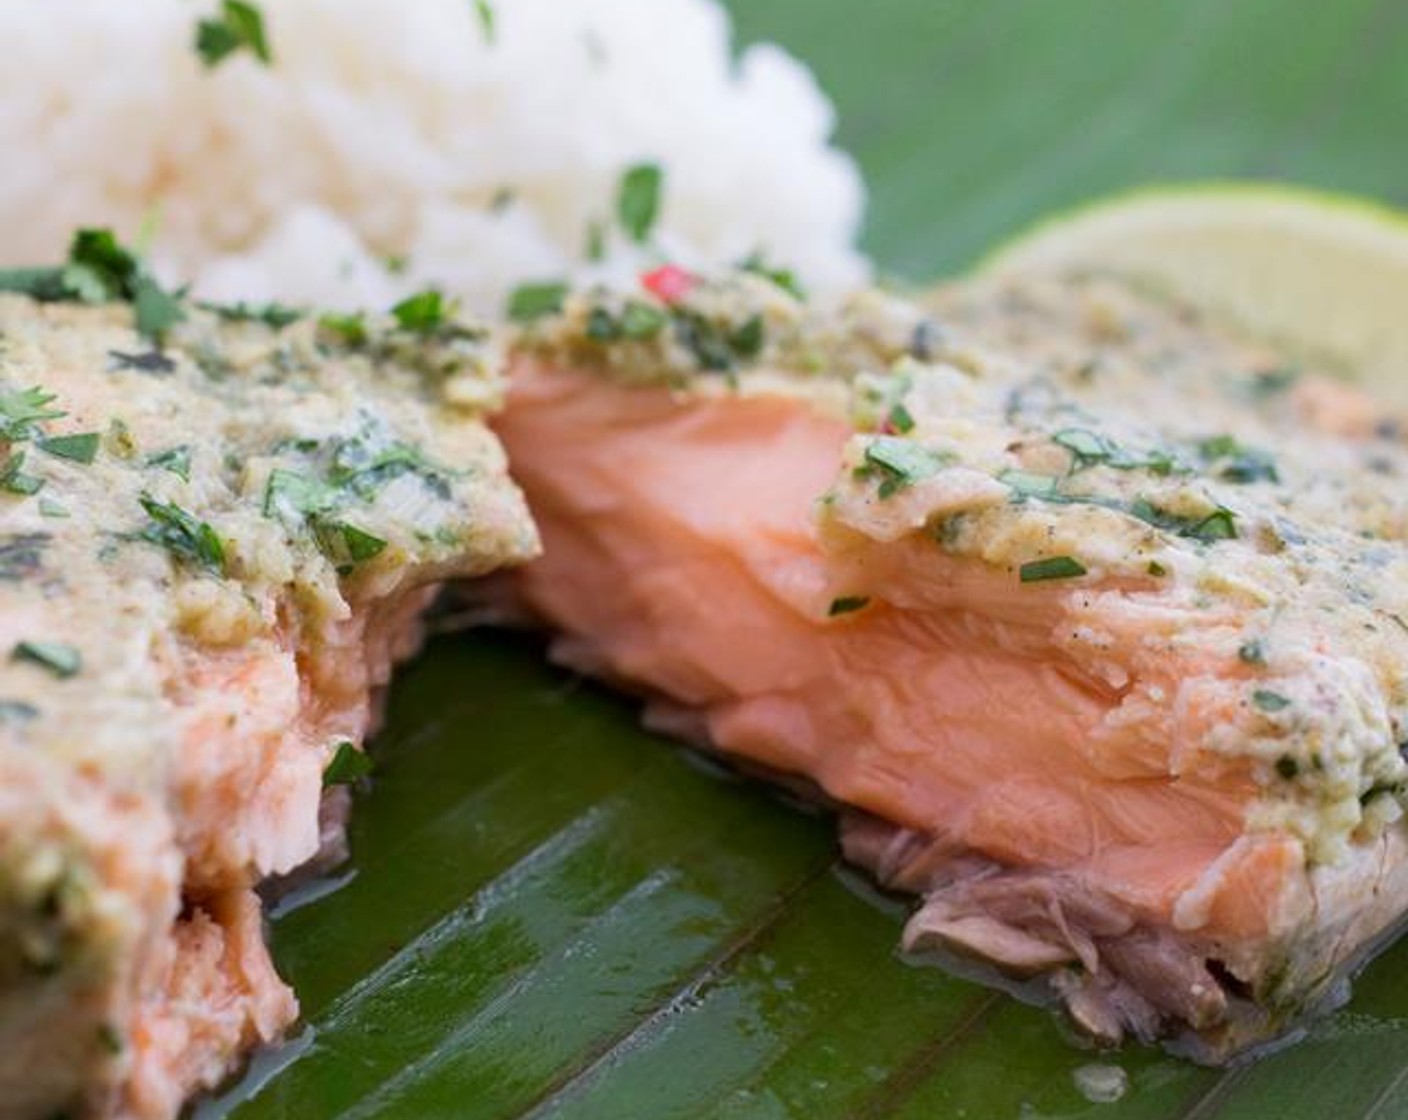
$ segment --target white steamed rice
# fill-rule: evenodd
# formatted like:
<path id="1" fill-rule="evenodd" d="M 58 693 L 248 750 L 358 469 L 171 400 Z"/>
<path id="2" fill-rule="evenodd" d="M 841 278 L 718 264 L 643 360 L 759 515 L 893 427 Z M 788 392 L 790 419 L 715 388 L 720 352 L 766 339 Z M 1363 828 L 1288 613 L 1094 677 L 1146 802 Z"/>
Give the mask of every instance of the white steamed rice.
<path id="1" fill-rule="evenodd" d="M 625 272 L 661 256 L 699 267 L 734 261 L 758 249 L 823 291 L 862 281 L 865 262 L 854 248 L 864 193 L 853 162 L 827 144 L 834 113 L 805 68 L 773 45 L 752 46 L 733 60 L 727 16 L 714 0 L 494 0 L 495 32 L 490 42 L 470 0 L 262 0 L 274 61 L 267 69 L 244 52 L 207 71 L 192 48 L 196 20 L 217 8 L 213 0 L 0 0 L 0 33 L 8 59 L 0 74 L 0 149 L 8 153 L 0 188 L 0 265 L 46 263 L 60 258 L 75 226 L 110 225 L 131 241 L 146 227 L 157 266 L 209 297 L 377 307 L 428 283 L 442 286 L 484 312 L 500 311 L 506 291 L 521 281 L 583 274 L 588 228 L 611 217 L 619 175 L 632 162 L 655 162 L 665 170 L 664 206 L 651 251 L 633 246 L 612 226 L 606 271 Z"/>

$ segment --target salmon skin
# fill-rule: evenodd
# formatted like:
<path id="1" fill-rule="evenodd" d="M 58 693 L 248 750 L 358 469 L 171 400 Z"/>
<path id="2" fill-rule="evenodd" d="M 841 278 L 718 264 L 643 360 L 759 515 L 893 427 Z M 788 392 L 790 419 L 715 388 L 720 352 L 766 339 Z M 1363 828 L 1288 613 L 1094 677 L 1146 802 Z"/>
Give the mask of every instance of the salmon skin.
<path id="1" fill-rule="evenodd" d="M 160 345 L 135 333 L 131 307 L 49 304 L 0 295 L 0 898 L 0 1118 L 60 1116 L 174 1117 L 190 1093 L 218 1083 L 253 1045 L 276 1038 L 298 1007 L 268 959 L 256 886 L 318 854 L 325 768 L 356 758 L 392 663 L 416 648 L 418 614 L 443 579 L 471 576 L 534 554 L 538 542 L 497 443 L 478 418 L 501 396 L 501 363 L 484 330 L 452 322 L 414 333 L 374 318 L 334 327 L 272 309 L 188 310 Z"/>
<path id="2" fill-rule="evenodd" d="M 906 949 L 961 955 L 1055 994 L 1080 1028 L 1105 1041 L 1160 1038 L 1201 1060 L 1217 1061 L 1279 1035 L 1342 988 L 1338 980 L 1380 942 L 1408 907 L 1402 742 L 1408 701 L 1408 504 L 1400 430 L 1361 394 L 1187 309 L 1103 276 L 953 286 L 925 310 L 870 292 L 832 310 L 809 308 L 765 274 L 699 279 L 681 300 L 586 291 L 528 330 L 515 349 L 509 407 L 496 423 L 544 538 L 545 555 L 512 578 L 516 602 L 555 629 L 560 660 L 645 694 L 647 719 L 775 774 L 809 782 L 840 811 L 845 856 L 919 900 L 903 934 Z"/>

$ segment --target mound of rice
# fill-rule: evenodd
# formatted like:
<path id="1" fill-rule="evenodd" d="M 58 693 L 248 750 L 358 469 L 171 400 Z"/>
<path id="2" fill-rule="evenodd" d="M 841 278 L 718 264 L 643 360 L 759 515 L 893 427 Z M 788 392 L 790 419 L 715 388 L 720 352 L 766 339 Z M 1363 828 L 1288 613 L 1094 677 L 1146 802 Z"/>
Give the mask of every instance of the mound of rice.
<path id="1" fill-rule="evenodd" d="M 865 277 L 865 261 L 854 249 L 864 194 L 853 162 L 827 145 L 834 113 L 805 68 L 774 46 L 752 46 L 733 59 L 727 16 L 707 0 L 261 0 L 274 61 L 267 68 L 245 51 L 207 69 L 193 49 L 196 21 L 216 9 L 215 0 L 0 0 L 0 37 L 8 47 L 0 79 L 0 147 L 11 154 L 0 187 L 0 265 L 57 260 L 77 225 L 110 225 L 132 241 L 145 230 L 157 268 L 209 297 L 380 307 L 412 289 L 437 284 L 483 312 L 501 311 L 506 291 L 522 281 L 634 269 L 663 256 L 697 267 L 732 262 L 758 249 L 820 291 L 855 284 Z M 649 248 L 633 245 L 612 220 L 616 189 L 626 166 L 654 162 L 665 172 L 663 208 Z M 604 264 L 587 262 L 592 225 L 606 230 Z"/>

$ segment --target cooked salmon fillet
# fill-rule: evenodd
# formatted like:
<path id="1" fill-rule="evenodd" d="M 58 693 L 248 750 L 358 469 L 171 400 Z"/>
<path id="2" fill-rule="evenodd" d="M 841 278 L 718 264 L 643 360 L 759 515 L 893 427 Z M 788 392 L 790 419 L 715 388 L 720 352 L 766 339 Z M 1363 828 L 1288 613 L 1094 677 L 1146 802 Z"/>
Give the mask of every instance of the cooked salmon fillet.
<path id="1" fill-rule="evenodd" d="M 887 885 L 919 896 L 903 945 L 983 961 L 994 976 L 1036 981 L 1098 1038 L 1162 1038 L 1213 1061 L 1276 1035 L 1340 989 L 1337 983 L 1408 909 L 1402 742 L 1408 707 L 1408 466 L 1398 428 L 1353 388 L 1289 366 L 1273 351 L 1113 278 L 1071 277 L 948 289 L 929 312 L 872 293 L 825 312 L 790 296 L 785 276 L 690 277 L 652 273 L 634 297 L 588 291 L 527 331 L 514 360 L 509 407 L 496 424 L 544 537 L 545 555 L 513 578 L 514 599 L 559 632 L 554 651 L 564 662 L 646 694 L 648 720 L 793 783 L 801 781 L 841 812 L 844 853 Z"/>
<path id="2" fill-rule="evenodd" d="M 372 319 L 324 324 L 271 309 L 190 310 L 160 348 L 135 332 L 130 306 L 88 307 L 3 295 L 0 299 L 0 946 L 0 1117 L 173 1117 L 191 1092 L 217 1083 L 252 1045 L 275 1038 L 296 1014 L 296 999 L 275 973 L 264 944 L 259 884 L 305 865 L 338 830 L 335 814 L 324 811 L 324 770 L 362 744 L 391 665 L 417 645 L 417 615 L 443 579 L 475 575 L 534 554 L 538 541 L 497 443 L 478 418 L 501 396 L 499 363 L 483 332 L 448 321 L 419 332 Z"/>

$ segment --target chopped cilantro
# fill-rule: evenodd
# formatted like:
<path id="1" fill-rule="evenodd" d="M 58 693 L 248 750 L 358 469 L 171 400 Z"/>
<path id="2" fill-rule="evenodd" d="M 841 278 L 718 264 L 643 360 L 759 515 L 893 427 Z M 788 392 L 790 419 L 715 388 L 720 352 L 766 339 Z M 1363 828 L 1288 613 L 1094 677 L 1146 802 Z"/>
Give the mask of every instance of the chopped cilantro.
<path id="1" fill-rule="evenodd" d="M 1023 563 L 1019 570 L 1020 581 L 1024 583 L 1073 578 L 1085 575 L 1088 571 L 1080 562 L 1068 555 L 1061 555 Z"/>
<path id="2" fill-rule="evenodd" d="M 1011 488 L 1021 498 L 1031 497 L 1050 498 L 1056 496 L 1058 485 L 1058 479 L 1052 476 L 1014 469 L 1003 471 L 996 479 Z"/>
<path id="3" fill-rule="evenodd" d="M 594 263 L 602 261 L 606 254 L 606 242 L 607 232 L 604 222 L 593 220 L 587 224 L 584 245 L 584 256 L 587 261 Z"/>
<path id="4" fill-rule="evenodd" d="M 11 725 L 28 722 L 36 718 L 39 714 L 38 709 L 27 702 L 5 699 L 0 699 L 0 725 Z"/>
<path id="5" fill-rule="evenodd" d="M 213 528 L 206 522 L 199 520 L 174 503 L 163 503 L 145 494 L 138 499 L 151 522 L 139 533 L 139 538 L 164 548 L 179 559 L 196 564 L 222 576 L 226 573 L 226 557 L 223 543 Z"/>
<path id="6" fill-rule="evenodd" d="M 716 324 L 700 315 L 678 309 L 675 313 L 675 337 L 688 350 L 703 371 L 716 372 L 728 372 L 734 370 L 736 359 L 726 334 Z"/>
<path id="7" fill-rule="evenodd" d="M 1238 536 L 1234 512 L 1225 507 L 1218 507 L 1211 513 L 1201 518 L 1186 517 L 1158 508 L 1146 499 L 1139 496 L 1130 505 L 1127 510 L 1131 515 L 1157 528 L 1171 531 L 1180 536 L 1209 543 L 1219 540 L 1234 539 Z"/>
<path id="8" fill-rule="evenodd" d="M 430 333 L 442 327 L 453 312 L 453 305 L 438 289 L 427 289 L 405 298 L 392 307 L 391 312 L 401 329 L 422 334 Z"/>
<path id="9" fill-rule="evenodd" d="M 1067 428 L 1052 434 L 1052 441 L 1072 454 L 1072 473 L 1096 465 L 1104 465 L 1121 470 L 1145 469 L 1158 476 L 1165 476 L 1177 470 L 1186 470 L 1169 452 L 1156 448 L 1148 450 L 1141 455 L 1132 452 L 1106 437 L 1084 428 Z"/>
<path id="10" fill-rule="evenodd" d="M 1252 703 L 1263 712 L 1272 713 L 1283 710 L 1292 704 L 1290 699 L 1283 695 L 1274 691 L 1263 689 L 1257 689 L 1252 694 Z"/>
<path id="11" fill-rule="evenodd" d="M 257 6 L 244 0 L 223 0 L 218 15 L 198 22 L 194 47 L 207 68 L 213 68 L 238 51 L 247 50 L 259 61 L 267 66 L 272 63 L 272 55 L 267 38 L 261 11 Z"/>
<path id="12" fill-rule="evenodd" d="M 1272 457 L 1264 451 L 1246 447 L 1230 435 L 1221 435 L 1203 440 L 1198 444 L 1198 450 L 1205 463 L 1209 465 L 1214 476 L 1224 481 L 1240 484 L 1262 481 L 1279 482 L 1279 477 Z"/>
<path id="13" fill-rule="evenodd" d="M 1259 639 L 1252 639 L 1240 644 L 1237 653 L 1239 660 L 1248 665 L 1261 666 L 1266 665 L 1266 660 L 1264 643 Z"/>
<path id="14" fill-rule="evenodd" d="M 647 240 L 658 216 L 663 179 L 663 173 L 659 165 L 642 163 L 629 167 L 623 175 L 618 188 L 616 202 L 616 214 L 621 227 L 634 242 L 641 243 Z"/>
<path id="15" fill-rule="evenodd" d="M 320 543 L 335 562 L 341 560 L 341 553 L 345 551 L 346 557 L 354 564 L 374 558 L 387 547 L 387 541 L 348 522 L 341 520 L 317 524 L 315 531 Z M 336 548 L 333 540 L 340 541 L 341 549 Z"/>
<path id="16" fill-rule="evenodd" d="M 135 281 L 132 296 L 136 329 L 145 338 L 161 338 L 172 327 L 184 318 L 185 313 L 177 296 L 167 292 L 149 277 L 142 275 Z"/>
<path id="17" fill-rule="evenodd" d="M 373 765 L 368 755 L 363 751 L 358 750 L 350 741 L 345 740 L 338 743 L 334 754 L 323 773 L 322 783 L 324 787 L 351 784 L 369 775 L 372 771 Z"/>
<path id="18" fill-rule="evenodd" d="M 654 337 L 664 326 L 667 320 L 666 314 L 658 308 L 636 300 L 627 300 L 620 318 L 622 334 L 627 338 L 640 340 Z"/>
<path id="19" fill-rule="evenodd" d="M 20 641 L 14 647 L 11 655 L 13 660 L 30 662 L 47 669 L 55 676 L 64 679 L 72 677 L 80 671 L 82 663 L 81 655 L 75 647 L 64 643 L 41 641 Z"/>
<path id="20" fill-rule="evenodd" d="M 1155 560 L 1150 560 L 1147 565 L 1146 571 L 1151 577 L 1161 578 L 1167 575 L 1167 568 L 1161 563 Z"/>
<path id="21" fill-rule="evenodd" d="M 71 517 L 67 508 L 60 503 L 46 497 L 39 500 L 38 506 L 40 514 L 45 517 L 58 519 Z"/>
<path id="22" fill-rule="evenodd" d="M 1073 457 L 1073 465 L 1076 469 L 1093 464 L 1106 462 L 1115 457 L 1116 449 L 1113 445 L 1097 434 L 1088 430 L 1072 428 L 1053 433 L 1052 441 L 1070 451 Z"/>
<path id="23" fill-rule="evenodd" d="M 772 267 L 768 265 L 760 251 L 755 251 L 737 265 L 740 271 L 760 276 L 770 281 L 777 287 L 791 295 L 799 301 L 806 302 L 807 294 L 792 270 Z"/>
<path id="24" fill-rule="evenodd" d="M 228 321 L 261 323 L 275 330 L 280 330 L 300 320 L 305 314 L 302 310 L 274 302 L 260 303 L 252 303 L 241 301 L 232 304 L 206 303 L 200 305 L 205 309 L 213 312 Z"/>
<path id="25" fill-rule="evenodd" d="M 323 513 L 335 507 L 338 501 L 338 494 L 333 488 L 318 480 L 293 471 L 277 468 L 270 473 L 266 485 L 262 511 L 266 517 L 287 516 L 291 514 L 304 515 Z"/>
<path id="26" fill-rule="evenodd" d="M 496 40 L 496 12 L 489 0 L 473 0 L 473 5 L 482 36 L 486 44 L 493 45 Z"/>
<path id="27" fill-rule="evenodd" d="M 568 284 L 558 281 L 549 281 L 519 285 L 510 295 L 507 307 L 508 317 L 517 322 L 527 323 L 561 311 L 568 291 Z"/>
<path id="28" fill-rule="evenodd" d="M 44 485 L 43 480 L 23 472 L 25 457 L 24 452 L 14 452 L 7 455 L 4 460 L 0 460 L 0 489 L 16 495 L 27 496 L 37 493 Z"/>
<path id="29" fill-rule="evenodd" d="M 42 438 L 36 441 L 35 446 L 47 454 L 85 464 L 92 464 L 99 447 L 100 435 L 96 432 L 74 434 Z"/>
<path id="30" fill-rule="evenodd" d="M 21 533 L 8 536 L 0 546 L 0 580 L 19 581 L 35 574 L 42 568 L 42 552 L 52 537 L 46 533 Z"/>
<path id="31" fill-rule="evenodd" d="M 909 434 L 915 427 L 915 420 L 903 402 L 896 402 L 890 409 L 886 417 L 886 424 L 898 434 Z"/>
<path id="32" fill-rule="evenodd" d="M 765 338 L 765 328 L 761 315 L 754 314 L 741 325 L 731 332 L 728 339 L 731 349 L 740 357 L 746 359 L 755 357 L 761 351 Z"/>
<path id="33" fill-rule="evenodd" d="M 127 299 L 133 303 L 137 330 L 146 337 L 158 339 L 185 315 L 178 295 L 166 292 L 147 271 L 139 256 L 120 244 L 110 229 L 86 228 L 75 232 L 66 265 L 44 269 L 22 269 L 0 272 L 0 290 L 21 292 L 41 301 L 75 300 L 86 303 L 101 303 Z"/>
<path id="34" fill-rule="evenodd" d="M 643 340 L 655 337 L 669 320 L 667 314 L 657 307 L 635 300 L 628 300 L 618 316 L 602 306 L 594 308 L 588 314 L 585 332 L 590 339 L 604 342 L 622 339 Z"/>
<path id="35" fill-rule="evenodd" d="M 154 374 L 165 374 L 176 370 L 176 362 L 159 351 L 154 350 L 139 354 L 132 354 L 116 350 L 109 350 L 109 357 L 113 359 L 113 368 L 118 370 L 127 369 Z"/>
<path id="36" fill-rule="evenodd" d="M 191 460 L 191 447 L 183 444 L 150 456 L 145 460 L 145 465 L 165 470 L 188 482 L 190 478 Z"/>
<path id="37" fill-rule="evenodd" d="M 1211 542 L 1219 540 L 1236 539 L 1238 535 L 1235 522 L 1235 514 L 1225 507 L 1220 507 L 1211 514 L 1191 526 L 1184 535 L 1203 542 Z"/>
<path id="38" fill-rule="evenodd" d="M 271 472 L 266 487 L 263 505 L 264 516 L 305 520 L 320 551 L 339 568 L 357 564 L 377 556 L 388 545 L 385 540 L 342 519 L 330 516 L 342 503 L 344 492 L 333 486 L 308 476 L 280 468 Z M 355 479 L 354 474 L 342 479 L 344 484 Z"/>
<path id="39" fill-rule="evenodd" d="M 124 1038 L 120 1031 L 112 1022 L 102 1021 L 97 1025 L 96 1036 L 99 1046 L 112 1055 L 120 1055 L 125 1048 Z"/>
<path id="40" fill-rule="evenodd" d="M 828 616 L 833 617 L 852 613 L 860 610 L 867 606 L 870 601 L 868 596 L 844 596 L 833 599 L 828 608 Z"/>
<path id="41" fill-rule="evenodd" d="M 319 328 L 337 336 L 342 344 L 351 347 L 361 347 L 367 343 L 369 336 L 365 315 L 361 313 L 325 313 L 318 320 Z"/>
<path id="42" fill-rule="evenodd" d="M 922 479 L 937 473 L 945 464 L 944 456 L 910 440 L 891 436 L 880 435 L 871 439 L 864 452 L 865 472 L 878 472 L 882 477 L 878 493 L 884 499 Z"/>
<path id="43" fill-rule="evenodd" d="M 1249 394 L 1254 400 L 1262 400 L 1279 395 L 1291 387 L 1301 376 L 1300 370 L 1293 368 L 1274 368 L 1254 373 L 1248 386 Z"/>
<path id="44" fill-rule="evenodd" d="M 1295 758 L 1288 755 L 1282 755 L 1276 761 L 1275 768 L 1278 775 L 1283 779 L 1289 781 L 1295 779 L 1299 772 L 1299 765 Z"/>
<path id="45" fill-rule="evenodd" d="M 24 390 L 0 390 L 0 439 L 12 443 L 30 439 L 35 435 L 40 422 L 63 417 L 66 412 L 48 407 L 56 398 L 55 394 L 48 392 L 41 387 L 37 386 Z"/>

